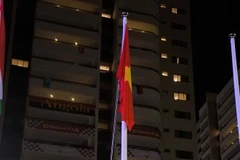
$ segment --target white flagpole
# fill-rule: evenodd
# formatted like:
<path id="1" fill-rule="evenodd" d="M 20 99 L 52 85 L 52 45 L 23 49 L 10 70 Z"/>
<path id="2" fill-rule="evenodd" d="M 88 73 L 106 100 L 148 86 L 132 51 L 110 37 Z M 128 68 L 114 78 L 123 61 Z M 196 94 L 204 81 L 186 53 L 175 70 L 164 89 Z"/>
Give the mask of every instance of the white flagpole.
<path id="1" fill-rule="evenodd" d="M 121 160 L 127 160 L 127 126 L 125 122 L 123 120 L 121 123 Z M 114 121 L 113 124 L 112 142 L 111 147 L 110 160 L 113 160 L 114 147 L 115 143 L 115 132 L 116 128 L 117 114 L 118 107 L 119 95 L 119 80 L 117 83 L 117 87 L 115 103 Z M 125 34 L 124 35 L 125 31 L 127 22 L 127 18 L 128 14 L 127 12 L 123 12 L 122 14 L 123 20 L 123 24 L 122 39 L 121 50 L 122 52 L 124 42 Z M 120 56 L 121 58 L 121 55 Z"/>
<path id="2" fill-rule="evenodd" d="M 235 100 L 236 114 L 237 120 L 237 124 L 240 125 L 240 101 L 239 84 L 238 72 L 237 63 L 236 55 L 235 40 L 236 34 L 234 33 L 232 33 L 229 35 L 231 46 L 232 61 L 233 77 L 234 90 Z M 240 126 L 236 128 L 238 128 L 238 133 L 240 133 Z M 240 143 L 240 138 L 239 141 Z"/>
<path id="3" fill-rule="evenodd" d="M 121 160 L 127 160 L 127 126 L 124 120 L 123 122 L 122 120 L 121 125 Z M 124 12 L 122 13 L 123 21 L 123 25 L 122 40 L 122 46 L 123 47 L 125 36 L 126 27 L 127 23 L 127 19 L 128 13 Z M 121 49 L 122 50 L 123 48 L 121 48 Z"/>

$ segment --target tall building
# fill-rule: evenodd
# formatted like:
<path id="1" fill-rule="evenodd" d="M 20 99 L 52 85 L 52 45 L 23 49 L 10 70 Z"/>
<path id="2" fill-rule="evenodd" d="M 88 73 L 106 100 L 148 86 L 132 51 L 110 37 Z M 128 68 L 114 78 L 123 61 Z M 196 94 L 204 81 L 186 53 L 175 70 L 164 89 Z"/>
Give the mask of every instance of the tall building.
<path id="1" fill-rule="evenodd" d="M 129 13 L 128 19 L 131 61 L 133 88 L 133 95 L 135 115 L 135 125 L 133 129 L 128 135 L 128 159 L 150 159 L 159 160 L 196 159 L 196 149 L 195 116 L 193 78 L 191 46 L 191 37 L 189 1 L 180 2 L 176 0 L 166 1 L 150 0 L 146 1 L 132 0 L 36 0 L 29 1 L 21 0 L 13 1 L 14 6 L 8 45 L 6 67 L 4 114 L 4 121 L 2 118 L 2 140 L 0 154 L 2 160 L 33 160 L 79 159 L 90 160 L 97 160 L 109 159 L 110 153 L 112 127 L 114 115 L 116 84 L 115 74 L 119 58 L 122 34 L 122 20 L 121 15 L 123 11 Z M 114 159 L 119 159 L 120 153 L 120 120 L 118 115 L 118 122 L 116 128 L 116 135 Z"/>
<path id="2" fill-rule="evenodd" d="M 199 141 L 199 147 L 201 144 L 201 150 L 199 150 L 198 159 L 206 160 L 215 157 L 219 157 L 216 159 L 227 160 L 240 160 L 240 152 L 239 137 L 237 121 L 236 116 L 235 99 L 234 94 L 233 80 L 231 79 L 216 97 L 215 100 L 216 107 L 214 109 L 214 105 L 208 106 L 204 105 L 200 110 L 199 115 L 202 115 L 198 123 L 200 124 L 199 127 L 202 130 L 198 133 L 201 135 Z M 207 113 L 210 109 L 212 110 L 211 114 Z M 203 125 L 204 122 L 208 122 L 208 124 Z M 215 152 L 212 151 L 215 147 Z M 217 121 L 215 120 L 217 115 Z"/>
<path id="3" fill-rule="evenodd" d="M 237 123 L 236 114 L 235 102 L 233 84 L 233 80 L 231 79 L 217 96 L 218 112 L 218 119 L 219 133 L 220 145 L 221 155 L 221 159 L 238 160 L 240 157 L 239 136 Z"/>
<path id="4" fill-rule="evenodd" d="M 198 127 L 197 134 L 198 132 L 198 160 L 208 160 L 212 159 L 216 160 L 220 160 L 220 154 L 219 137 L 218 122 L 217 111 L 216 98 L 217 94 L 210 93 L 206 93 L 206 101 L 199 111 L 199 119 L 197 127 Z"/>

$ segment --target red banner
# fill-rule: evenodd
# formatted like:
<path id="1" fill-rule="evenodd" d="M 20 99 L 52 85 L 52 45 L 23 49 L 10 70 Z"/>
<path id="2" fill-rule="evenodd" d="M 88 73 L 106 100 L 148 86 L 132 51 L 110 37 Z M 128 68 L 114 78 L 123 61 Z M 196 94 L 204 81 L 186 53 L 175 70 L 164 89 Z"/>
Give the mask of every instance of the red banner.
<path id="1" fill-rule="evenodd" d="M 134 125 L 134 126 L 131 132 L 128 133 L 134 135 L 145 136 L 155 138 L 156 138 L 160 139 L 161 137 L 161 132 L 158 130 L 154 128 L 146 126 Z M 120 123 L 119 125 L 119 130 L 121 130 Z"/>
<path id="2" fill-rule="evenodd" d="M 95 134 L 95 128 L 92 126 L 82 125 L 69 123 L 56 121 L 44 120 L 46 119 L 30 118 L 31 117 L 27 118 L 27 123 L 28 127 L 32 128 L 48 130 L 60 132 L 64 132 L 78 134 L 82 134 L 92 136 Z"/>

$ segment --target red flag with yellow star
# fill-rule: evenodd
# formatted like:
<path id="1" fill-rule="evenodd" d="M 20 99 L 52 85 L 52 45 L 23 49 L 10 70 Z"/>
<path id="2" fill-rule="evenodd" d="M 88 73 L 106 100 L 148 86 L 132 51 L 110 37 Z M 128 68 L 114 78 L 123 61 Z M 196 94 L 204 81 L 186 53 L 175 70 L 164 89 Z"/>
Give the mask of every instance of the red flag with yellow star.
<path id="1" fill-rule="evenodd" d="M 127 23 L 125 23 L 123 27 L 124 29 L 123 28 L 122 46 L 120 60 L 118 69 L 117 74 L 117 78 L 119 81 L 120 101 L 119 112 L 121 113 L 122 119 L 127 125 L 129 131 L 131 131 L 134 124 L 134 113 L 133 104 L 132 87 L 131 70 L 130 61 L 129 48 L 128 29 Z"/>

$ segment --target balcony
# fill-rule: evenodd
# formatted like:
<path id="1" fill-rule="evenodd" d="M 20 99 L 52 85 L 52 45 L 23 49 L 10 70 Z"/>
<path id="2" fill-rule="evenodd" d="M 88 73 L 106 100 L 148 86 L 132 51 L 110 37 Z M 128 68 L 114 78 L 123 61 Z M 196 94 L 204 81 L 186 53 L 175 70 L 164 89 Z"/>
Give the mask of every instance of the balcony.
<path id="1" fill-rule="evenodd" d="M 23 142 L 23 146 L 22 159 L 25 160 L 67 160 L 65 159 L 72 160 L 80 160 L 78 159 L 85 160 L 95 160 L 95 153 L 93 148 L 85 147 L 81 147 L 63 144 L 57 143 L 52 143 L 41 141 L 35 141 L 27 139 L 26 138 Z"/>
<path id="2" fill-rule="evenodd" d="M 132 78 L 132 83 L 134 84 L 138 84 L 150 87 L 155 89 L 159 91 L 160 89 L 160 74 L 157 72 L 153 70 L 147 69 L 143 67 L 133 66 L 131 66 Z"/>
<path id="3" fill-rule="evenodd" d="M 29 89 L 28 94 L 32 96 L 48 98 L 52 98 L 65 101 L 73 100 L 76 102 L 84 103 L 89 104 L 96 104 L 96 100 L 98 93 L 97 87 L 93 87 L 89 85 L 85 85 L 77 83 L 69 83 L 64 81 L 56 80 L 51 79 L 51 86 L 47 87 L 44 87 L 42 78 L 35 77 L 31 77 L 29 80 Z"/>
<path id="4" fill-rule="evenodd" d="M 160 108 L 160 103 L 161 103 L 160 99 L 160 95 L 159 91 L 156 90 L 156 89 L 149 87 L 143 86 L 139 86 L 140 89 L 138 89 L 142 91 L 140 92 L 139 93 L 136 85 L 133 85 L 133 98 L 134 104 L 137 104 L 145 106 L 150 106 L 154 108 L 159 110 Z"/>
<path id="5" fill-rule="evenodd" d="M 143 126 L 138 125 L 134 125 L 134 126 L 131 132 L 128 133 L 128 144 L 130 145 L 142 147 L 146 147 L 154 149 L 158 148 L 160 144 L 161 135 L 160 131 L 155 128 Z M 118 127 L 118 131 L 116 137 L 116 139 L 117 143 L 121 143 L 121 130 L 120 126 L 121 127 L 120 123 L 116 126 Z"/>
<path id="6" fill-rule="evenodd" d="M 223 148 L 223 150 L 221 156 L 222 159 L 227 159 L 231 160 L 229 159 L 233 160 L 232 159 L 240 150 L 239 142 L 238 137 L 232 144 L 228 144 L 230 145 L 225 147 L 227 148 Z"/>
<path id="7" fill-rule="evenodd" d="M 159 41 L 158 37 L 153 34 L 146 32 L 142 32 L 131 30 L 129 30 L 129 44 L 131 47 L 140 49 L 152 52 L 159 53 Z M 118 28 L 118 43 L 120 46 L 122 39 L 122 29 L 120 28 Z"/>
<path id="8" fill-rule="evenodd" d="M 31 69 L 31 75 L 34 76 L 44 77 L 52 79 L 56 79 L 76 83 L 82 84 L 91 85 L 95 86 L 97 84 L 97 80 L 99 76 L 99 69 L 95 68 L 91 68 L 72 63 L 68 63 L 60 61 L 51 60 L 39 58 L 32 58 Z"/>
<path id="9" fill-rule="evenodd" d="M 94 49 L 71 44 L 59 43 L 58 42 L 35 38 L 33 44 L 33 57 L 39 57 L 41 58 L 52 59 L 67 62 L 78 63 L 76 64 L 84 65 L 89 67 L 93 67 L 98 68 L 96 67 L 100 65 L 99 64 L 98 62 L 100 58 L 99 54 L 100 55 L 99 51 Z"/>
<path id="10" fill-rule="evenodd" d="M 156 71 L 160 71 L 160 59 L 159 55 L 154 52 L 143 50 L 135 48 L 130 48 L 130 52 L 131 64 L 139 66 L 144 67 L 155 70 Z M 122 50 L 120 48 L 120 47 L 118 47 L 118 51 Z"/>
<path id="11" fill-rule="evenodd" d="M 63 6 L 58 6 L 55 4 L 43 2 L 39 1 L 37 5 L 36 15 L 36 19 L 38 19 L 53 22 L 60 23 L 64 25 L 70 25 L 75 27 L 93 31 L 99 31 L 100 28 L 101 18 L 100 14 L 94 14 L 89 12 L 83 11 L 78 11 L 74 8 L 67 7 Z M 79 19 L 84 19 L 84 21 L 79 21 Z M 77 1 L 80 2 L 82 1 Z"/>
<path id="12" fill-rule="evenodd" d="M 50 98 L 37 97 L 33 96 L 28 96 L 28 101 L 27 116 L 39 118 L 50 119 L 60 121 L 64 119 L 64 121 L 73 123 L 77 123 L 81 122 L 81 124 L 91 125 L 95 125 L 95 105 L 92 105 L 75 102 L 65 101 L 52 99 Z"/>
<path id="13" fill-rule="evenodd" d="M 73 0 L 64 1 L 60 0 L 41 0 L 41 2 L 43 2 L 48 3 L 53 5 L 56 4 L 54 5 L 59 5 L 60 8 L 62 6 L 74 9 L 80 9 L 76 11 L 82 11 L 95 12 L 95 13 L 99 12 L 99 8 L 101 3 L 100 2 L 102 1 L 98 0 L 83 0 L 79 1 Z"/>
<path id="14" fill-rule="evenodd" d="M 48 22 L 41 20 L 36 20 L 35 23 L 35 37 L 43 39 L 51 40 L 55 40 L 60 43 L 66 43 L 73 44 L 76 42 L 81 45 L 83 46 L 90 47 L 96 49 L 98 49 L 100 41 L 100 38 L 99 33 L 86 30 L 78 28 L 67 26 L 61 25 L 63 24 L 59 24 L 52 22 Z"/>
<path id="15" fill-rule="evenodd" d="M 149 18 L 153 18 L 158 19 L 159 15 L 159 4 L 154 0 L 143 1 L 133 0 L 129 2 L 128 0 L 121 0 L 119 4 L 119 8 L 124 8 L 124 10 L 129 11 L 134 13 L 143 14 L 147 15 Z M 139 5 L 136 5 L 137 4 Z"/>
<path id="16" fill-rule="evenodd" d="M 144 159 L 157 160 L 161 160 L 161 154 L 160 152 L 156 150 L 150 149 L 143 147 L 128 146 L 127 155 L 128 153 L 128 160 L 134 160 L 138 159 L 138 160 L 142 159 L 146 160 Z M 121 148 L 119 144 L 117 148 L 118 152 L 118 158 L 116 159 L 120 160 L 121 152 Z"/>
<path id="17" fill-rule="evenodd" d="M 156 128 L 160 129 L 161 121 L 161 115 L 160 111 L 155 108 L 152 108 L 148 106 L 144 106 L 136 105 L 134 107 L 134 116 L 135 124 L 137 125 L 141 125 Z M 121 117 L 122 116 L 118 115 L 118 122 L 121 122 Z"/>
<path id="18" fill-rule="evenodd" d="M 66 142 L 71 144 L 82 145 L 86 143 L 88 143 L 88 145 L 93 146 L 95 141 L 94 137 L 95 135 L 95 128 L 94 126 L 72 123 L 64 122 L 60 121 L 56 121 L 38 118 L 31 117 L 27 117 L 25 121 L 25 127 L 24 136 L 25 138 L 42 140 L 47 141 L 59 142 L 66 143 Z"/>

